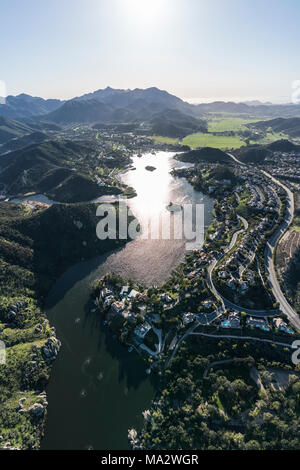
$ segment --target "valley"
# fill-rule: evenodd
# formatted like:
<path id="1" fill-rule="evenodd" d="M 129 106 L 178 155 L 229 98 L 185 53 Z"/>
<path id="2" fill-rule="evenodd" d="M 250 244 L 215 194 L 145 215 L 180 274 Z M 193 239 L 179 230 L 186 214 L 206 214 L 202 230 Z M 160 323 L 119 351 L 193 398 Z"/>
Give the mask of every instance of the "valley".
<path id="1" fill-rule="evenodd" d="M 192 105 L 157 88 L 129 90 L 107 88 L 69 101 L 47 100 L 19 96 L 0 106 L 0 261 L 1 265 L 0 338 L 6 345 L 7 364 L 0 367 L 1 406 L 0 429 L 0 448 L 15 449 L 139 448 L 144 449 L 238 449 L 297 448 L 299 366 L 291 361 L 292 343 L 300 337 L 298 204 L 300 172 L 296 125 L 267 122 L 281 112 L 287 122 L 295 111 L 286 106 L 231 104 Z M 185 205 L 203 206 L 203 243 L 191 250 L 186 249 L 186 239 L 117 239 L 99 240 L 96 235 L 96 207 L 110 201 L 118 208 L 118 201 L 126 201 L 123 210 L 132 210 L 128 223 L 135 218 L 144 231 L 150 219 L 160 216 L 163 228 L 171 214 L 166 208 L 173 202 L 182 212 Z M 289 378 L 279 395 L 273 391 L 278 373 L 287 373 Z M 257 384 L 265 390 L 263 404 Z"/>

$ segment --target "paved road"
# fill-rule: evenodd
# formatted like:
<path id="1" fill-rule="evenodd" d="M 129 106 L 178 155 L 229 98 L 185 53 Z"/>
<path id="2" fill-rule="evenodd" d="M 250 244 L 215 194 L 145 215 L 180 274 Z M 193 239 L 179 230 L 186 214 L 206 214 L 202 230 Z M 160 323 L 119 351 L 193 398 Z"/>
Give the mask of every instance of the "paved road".
<path id="1" fill-rule="evenodd" d="M 283 184 L 268 173 L 264 171 L 262 171 L 266 177 L 270 178 L 273 182 L 281 187 L 286 191 L 288 204 L 286 214 L 284 220 L 276 232 L 272 236 L 268 242 L 265 252 L 265 268 L 268 275 L 268 280 L 276 300 L 279 304 L 281 309 L 286 315 L 295 328 L 300 329 L 300 321 L 298 313 L 294 310 L 287 300 L 282 291 L 279 283 L 277 277 L 273 258 L 274 250 L 278 241 L 282 236 L 293 221 L 294 211 L 294 197 L 292 192 Z"/>
<path id="2" fill-rule="evenodd" d="M 265 317 L 277 314 L 279 311 L 278 309 L 272 310 L 258 310 L 248 309 L 235 304 L 222 296 L 216 289 L 212 279 L 212 273 L 216 266 L 219 262 L 235 245 L 239 234 L 248 229 L 248 222 L 244 218 L 239 216 L 239 218 L 242 222 L 244 226 L 243 228 L 236 232 L 234 234 L 228 247 L 224 250 L 224 254 L 218 259 L 214 259 L 210 264 L 207 270 L 207 283 L 209 287 L 216 297 L 222 302 L 223 308 L 230 308 L 240 312 L 245 312 L 251 316 L 260 317 Z"/>
<path id="3" fill-rule="evenodd" d="M 210 364 L 205 370 L 203 374 L 203 378 L 206 378 L 208 371 L 212 368 L 217 365 L 226 364 L 230 363 L 234 361 L 234 359 L 226 359 L 228 360 L 215 361 Z"/>
<path id="4" fill-rule="evenodd" d="M 165 368 L 167 368 L 175 355 L 180 344 L 184 339 L 196 329 L 199 325 L 199 324 L 197 321 L 191 328 L 187 330 L 181 338 L 180 337 L 170 357 L 165 366 Z"/>
<path id="5" fill-rule="evenodd" d="M 244 312 L 254 317 L 264 317 L 273 316 L 279 313 L 279 309 L 263 310 L 249 309 L 235 304 L 227 299 L 223 298 L 224 303 L 227 308 L 230 308 L 240 312 Z"/>
<path id="6" fill-rule="evenodd" d="M 230 243 L 224 251 L 223 255 L 217 259 L 214 259 L 210 264 L 207 270 L 207 283 L 209 287 L 216 297 L 217 298 L 222 302 L 222 303 L 224 307 L 224 300 L 223 298 L 216 289 L 212 280 L 212 273 L 216 266 L 219 262 L 225 255 L 227 253 L 234 247 L 238 237 L 240 233 L 248 229 L 248 222 L 242 217 L 238 216 L 239 220 L 243 223 L 244 227 L 233 234 L 232 238 Z"/>
<path id="7" fill-rule="evenodd" d="M 246 166 L 246 164 L 237 159 L 233 154 L 227 153 L 227 155 L 231 157 L 235 162 L 241 165 Z"/>
<path id="8" fill-rule="evenodd" d="M 199 324 L 195 324 L 182 336 L 176 345 L 171 356 L 167 362 L 165 368 L 167 368 L 175 355 L 177 351 L 178 347 L 182 340 L 183 340 L 189 335 L 202 336 L 212 338 L 222 339 L 226 339 L 249 340 L 274 344 L 284 347 L 294 349 L 291 342 L 291 344 L 278 342 L 272 340 L 254 337 L 248 336 L 226 335 L 204 333 L 202 332 L 197 332 L 193 331 L 199 326 Z M 213 363 L 207 368 L 209 369 L 214 363 Z M 224 363 L 228 361 L 224 360 Z M 223 361 L 218 362 L 222 363 Z"/>
<path id="9" fill-rule="evenodd" d="M 300 330 L 300 319 L 298 314 L 289 303 L 285 297 L 282 291 L 279 283 L 277 277 L 273 259 L 273 255 L 276 244 L 281 237 L 292 222 L 294 215 L 294 197 L 292 191 L 282 183 L 264 170 L 262 170 L 262 173 L 276 184 L 285 190 L 287 194 L 288 206 L 285 218 L 278 230 L 273 234 L 268 243 L 265 252 L 265 268 L 268 275 L 268 280 L 276 301 L 279 303 L 281 311 L 285 314 L 296 329 Z M 241 165 L 246 166 L 243 162 L 241 162 L 232 154 L 228 153 L 229 156 L 237 163 Z"/>
<path id="10" fill-rule="evenodd" d="M 192 332 L 189 334 L 193 335 L 204 336 L 206 337 L 217 338 L 227 339 L 225 338 L 233 339 L 252 340 L 256 341 L 269 343 L 278 345 L 284 347 L 288 347 L 292 349 L 294 349 L 292 345 L 293 344 L 283 343 L 271 340 L 260 338 L 248 336 L 225 335 L 218 335 L 199 332 Z"/>

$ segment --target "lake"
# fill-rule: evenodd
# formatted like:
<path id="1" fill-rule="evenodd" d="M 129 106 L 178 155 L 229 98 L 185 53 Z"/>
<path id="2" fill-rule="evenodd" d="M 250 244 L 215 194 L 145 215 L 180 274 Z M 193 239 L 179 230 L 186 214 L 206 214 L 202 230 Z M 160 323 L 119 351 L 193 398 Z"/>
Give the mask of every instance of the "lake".
<path id="1" fill-rule="evenodd" d="M 47 393 L 49 404 L 45 437 L 42 442 L 42 449 L 128 449 L 128 429 L 132 427 L 140 429 L 143 423 L 142 411 L 149 407 L 155 392 L 155 378 L 147 376 L 145 372 L 146 366 L 134 352 L 130 353 L 123 347 L 103 325 L 97 312 L 91 313 L 90 294 L 90 286 L 94 280 L 111 270 L 127 278 L 131 278 L 145 285 L 158 284 L 168 279 L 172 270 L 184 260 L 186 240 L 151 240 L 139 238 L 130 242 L 123 248 L 115 252 L 80 263 L 69 269 L 56 283 L 49 294 L 46 304 L 46 311 L 51 325 L 55 326 L 58 338 L 62 341 L 62 347 L 53 367 Z M 173 177 L 169 171 L 174 167 L 188 166 L 173 160 L 173 153 L 159 152 L 155 155 L 149 154 L 132 159 L 135 170 L 130 170 L 121 175 L 122 181 L 135 189 L 138 197 L 128 200 L 128 204 L 143 228 L 146 224 L 149 216 L 160 214 L 163 223 L 168 214 L 166 207 L 170 201 L 177 204 L 204 204 L 205 226 L 210 225 L 214 201 L 200 192 L 196 192 L 186 180 Z M 145 170 L 146 165 L 156 167 L 154 171 Z"/>

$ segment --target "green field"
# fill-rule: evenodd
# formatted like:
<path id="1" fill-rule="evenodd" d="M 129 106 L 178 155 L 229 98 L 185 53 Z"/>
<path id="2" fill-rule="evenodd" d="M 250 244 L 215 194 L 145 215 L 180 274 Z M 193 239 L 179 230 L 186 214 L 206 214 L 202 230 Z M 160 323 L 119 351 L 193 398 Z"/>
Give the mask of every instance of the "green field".
<path id="1" fill-rule="evenodd" d="M 221 118 L 213 118 L 208 120 L 208 131 L 211 132 L 217 132 L 234 131 L 236 132 L 240 130 L 244 130 L 246 129 L 245 125 L 249 123 L 257 122 L 257 119 L 247 119 L 231 117 L 223 118 L 219 117 Z"/>
<path id="2" fill-rule="evenodd" d="M 258 140 L 257 143 L 264 145 L 271 143 L 278 140 L 285 139 L 289 140 L 289 136 L 287 134 L 281 133 L 267 132 L 265 137 Z M 250 143 L 255 143 L 251 141 L 250 141 Z"/>
<path id="3" fill-rule="evenodd" d="M 257 122 L 257 119 L 247 119 L 236 117 L 214 117 L 207 118 L 208 129 L 208 133 L 197 133 L 189 135 L 183 139 L 158 136 L 150 137 L 157 143 L 175 145 L 179 143 L 186 145 L 193 149 L 200 147 L 212 147 L 222 149 L 235 149 L 246 145 L 246 143 L 241 136 L 237 134 L 239 131 L 243 131 L 247 129 L 246 124 Z M 250 139 L 250 144 L 255 144 L 264 145 L 282 139 L 288 139 L 287 135 L 283 133 L 275 133 L 268 131 L 266 136 L 255 141 Z M 223 135 L 214 135 L 213 133 L 229 132 L 227 131 L 233 131 L 236 135 L 231 136 Z"/>
<path id="4" fill-rule="evenodd" d="M 182 140 L 182 144 L 190 146 L 191 148 L 204 147 L 212 147 L 216 148 L 223 149 L 239 148 L 245 144 L 239 136 L 216 136 L 212 134 L 206 133 L 196 133 L 186 137 Z"/>
<path id="5" fill-rule="evenodd" d="M 174 138 L 161 136 L 152 136 L 151 138 L 153 139 L 155 143 L 164 144 L 174 145 L 178 144 L 179 140 L 178 138 Z"/>

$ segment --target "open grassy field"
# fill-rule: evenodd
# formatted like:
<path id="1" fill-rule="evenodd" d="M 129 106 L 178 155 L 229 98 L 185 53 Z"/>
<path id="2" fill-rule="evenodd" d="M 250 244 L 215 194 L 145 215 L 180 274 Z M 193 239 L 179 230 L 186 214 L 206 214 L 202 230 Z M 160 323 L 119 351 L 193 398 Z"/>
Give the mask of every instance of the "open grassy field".
<path id="1" fill-rule="evenodd" d="M 245 125 L 257 121 L 257 119 L 246 119 L 234 117 L 219 117 L 215 118 L 215 117 L 211 119 L 208 119 L 208 131 L 211 132 L 216 132 L 235 131 L 244 130 L 246 129 Z"/>
<path id="2" fill-rule="evenodd" d="M 257 118 L 247 119 L 236 117 L 214 117 L 207 120 L 208 126 L 208 132 L 212 133 L 215 132 L 222 132 L 231 131 L 235 132 L 242 131 L 247 129 L 246 124 L 258 122 Z M 259 140 L 259 144 L 267 144 L 272 142 L 276 140 L 285 139 L 289 137 L 283 133 L 276 133 L 271 131 L 271 128 L 267 133 L 265 138 Z M 259 121 L 264 120 L 263 118 Z"/>
<path id="3" fill-rule="evenodd" d="M 216 117 L 215 116 L 207 118 L 208 128 L 208 133 L 197 133 L 189 135 L 183 139 L 158 136 L 151 137 L 156 143 L 167 144 L 171 144 L 175 145 L 181 142 L 183 145 L 187 145 L 192 149 L 200 147 L 212 147 L 224 150 L 225 149 L 236 149 L 246 145 L 242 137 L 237 134 L 238 132 L 246 130 L 246 124 L 257 122 L 257 119 L 248 119 L 237 117 Z M 256 141 L 250 140 L 250 144 L 256 144 L 265 145 L 281 139 L 288 139 L 287 135 L 283 133 L 279 133 L 267 132 L 265 136 Z M 212 133 L 227 132 L 232 130 L 236 135 L 231 136 L 223 135 L 214 135 Z"/>
<path id="4" fill-rule="evenodd" d="M 196 133 L 186 137 L 182 140 L 182 144 L 190 146 L 191 148 L 204 147 L 212 147 L 220 149 L 226 149 L 239 148 L 245 144 L 239 136 L 216 136 L 212 134 L 206 133 Z"/>
<path id="5" fill-rule="evenodd" d="M 174 138 L 161 136 L 152 136 L 151 139 L 152 139 L 157 143 L 174 145 L 178 144 L 179 140 L 178 138 Z"/>
<path id="6" fill-rule="evenodd" d="M 278 140 L 285 139 L 289 140 L 289 136 L 287 134 L 281 133 L 267 132 L 265 137 L 258 140 L 257 143 L 264 145 L 271 143 Z M 250 143 L 255 143 L 251 141 Z"/>

